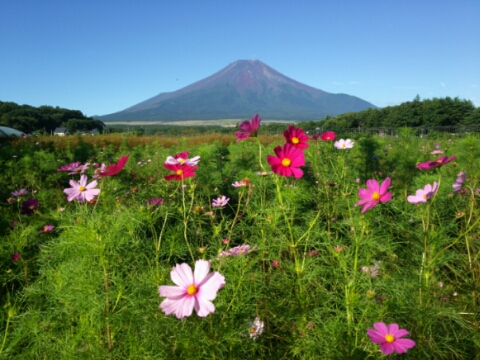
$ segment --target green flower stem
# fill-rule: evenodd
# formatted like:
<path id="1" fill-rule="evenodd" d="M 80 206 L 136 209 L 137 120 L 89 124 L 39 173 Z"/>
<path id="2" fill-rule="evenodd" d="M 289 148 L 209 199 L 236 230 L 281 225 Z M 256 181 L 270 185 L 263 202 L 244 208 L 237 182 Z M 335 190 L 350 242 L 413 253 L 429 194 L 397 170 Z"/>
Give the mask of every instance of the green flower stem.
<path id="1" fill-rule="evenodd" d="M 111 330 L 109 319 L 110 314 L 109 293 L 109 279 L 108 268 L 106 264 L 104 263 L 103 267 L 104 271 L 104 275 L 105 297 L 105 305 L 106 323 L 107 337 L 107 341 L 108 351 L 111 353 L 113 349 L 113 345 L 112 341 Z M 110 359 L 113 359 L 113 356 L 111 354 Z"/>
<path id="2" fill-rule="evenodd" d="M 182 178 L 181 188 L 182 190 L 182 204 L 183 214 L 184 234 L 184 238 L 190 254 L 192 259 L 193 263 L 195 263 L 195 259 L 188 240 L 187 231 L 188 220 L 185 199 L 185 190 L 183 184 L 184 186 L 184 179 Z M 192 197 L 192 203 L 193 201 L 193 195 Z"/>

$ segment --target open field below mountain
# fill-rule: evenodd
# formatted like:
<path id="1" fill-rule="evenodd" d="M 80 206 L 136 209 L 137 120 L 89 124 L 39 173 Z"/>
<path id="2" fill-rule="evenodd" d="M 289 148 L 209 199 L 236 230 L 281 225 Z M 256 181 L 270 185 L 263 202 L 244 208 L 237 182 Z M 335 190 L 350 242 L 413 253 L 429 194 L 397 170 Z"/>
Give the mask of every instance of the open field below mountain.
<path id="1" fill-rule="evenodd" d="M 220 119 L 218 120 L 196 120 L 174 121 L 121 121 L 107 122 L 106 125 L 126 125 L 139 126 L 162 125 L 167 125 L 190 126 L 212 126 L 231 127 L 235 127 L 246 119 Z M 289 124 L 296 123 L 296 121 L 288 120 L 262 120 L 263 123 L 282 123 Z"/>

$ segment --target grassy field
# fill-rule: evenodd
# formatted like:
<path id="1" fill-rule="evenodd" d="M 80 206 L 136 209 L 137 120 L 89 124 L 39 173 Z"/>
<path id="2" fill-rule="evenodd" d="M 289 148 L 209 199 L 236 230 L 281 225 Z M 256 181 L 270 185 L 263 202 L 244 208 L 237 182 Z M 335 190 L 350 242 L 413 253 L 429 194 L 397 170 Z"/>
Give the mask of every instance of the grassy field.
<path id="1" fill-rule="evenodd" d="M 0 140 L 0 359 L 374 359 L 400 356 L 406 359 L 480 359 L 479 305 L 480 247 L 480 140 L 475 136 L 451 137 L 435 140 L 412 137 L 407 128 L 396 139 L 357 134 L 352 147 L 337 148 L 332 141 L 308 139 L 308 147 L 280 156 L 276 147 L 286 148 L 284 135 L 264 136 L 260 134 L 237 143 L 235 135 L 213 134 L 185 138 L 109 135 L 90 137 L 46 137 Z M 370 335 L 379 323 L 396 324 L 408 334 L 392 327 L 377 337 Z M 281 176 L 282 166 L 301 170 L 301 176 Z M 111 175 L 95 179 L 103 165 L 110 166 Z M 384 355 L 390 351 L 398 352 L 400 344 L 408 344 L 403 355 Z M 194 281 L 186 268 L 196 269 Z M 118 160 L 128 155 L 124 168 Z"/>

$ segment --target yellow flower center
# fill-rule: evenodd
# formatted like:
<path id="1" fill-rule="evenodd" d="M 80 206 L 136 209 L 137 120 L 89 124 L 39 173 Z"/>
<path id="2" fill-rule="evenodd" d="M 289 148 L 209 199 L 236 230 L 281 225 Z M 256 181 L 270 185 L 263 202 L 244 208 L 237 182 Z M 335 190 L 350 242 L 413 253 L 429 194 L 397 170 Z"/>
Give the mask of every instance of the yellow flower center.
<path id="1" fill-rule="evenodd" d="M 326 136 L 326 140 L 330 140 L 330 136 Z"/>
<path id="2" fill-rule="evenodd" d="M 424 201 L 425 200 L 427 200 L 427 197 L 425 193 L 423 196 Z"/>
<path id="3" fill-rule="evenodd" d="M 380 198 L 380 194 L 377 192 L 373 192 L 372 197 L 373 200 L 378 201 Z"/>
<path id="4" fill-rule="evenodd" d="M 187 160 L 180 158 L 178 159 L 177 159 L 180 164 L 182 164 Z"/>
<path id="5" fill-rule="evenodd" d="M 344 142 L 341 146 L 343 148 L 347 147 L 346 146 Z"/>
<path id="6" fill-rule="evenodd" d="M 84 186 L 80 186 L 79 189 L 80 193 L 81 192 L 85 191 L 86 188 Z"/>
<path id="7" fill-rule="evenodd" d="M 257 329 L 255 327 L 251 327 L 249 331 L 250 331 L 251 334 L 253 334 L 257 332 Z"/>
<path id="8" fill-rule="evenodd" d="M 187 293 L 190 295 L 195 295 L 197 292 L 197 287 L 194 285 L 190 285 L 187 289 Z"/>
<path id="9" fill-rule="evenodd" d="M 282 161 L 282 165 L 286 167 L 290 166 L 291 162 L 291 160 L 287 158 L 284 158 Z"/>
<path id="10" fill-rule="evenodd" d="M 296 137 L 293 137 L 291 140 L 293 144 L 297 144 L 301 141 Z"/>
<path id="11" fill-rule="evenodd" d="M 179 175 L 183 175 L 183 170 L 180 169 L 176 171 L 176 174 Z"/>
<path id="12" fill-rule="evenodd" d="M 388 333 L 385 337 L 386 342 L 391 343 L 395 341 L 395 337 L 393 335 L 389 334 Z"/>

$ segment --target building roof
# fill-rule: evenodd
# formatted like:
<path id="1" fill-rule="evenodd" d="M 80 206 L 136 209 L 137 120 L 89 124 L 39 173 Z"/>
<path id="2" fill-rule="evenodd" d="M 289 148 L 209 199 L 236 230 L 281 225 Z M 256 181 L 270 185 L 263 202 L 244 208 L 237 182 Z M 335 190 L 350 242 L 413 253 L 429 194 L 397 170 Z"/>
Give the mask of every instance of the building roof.
<path id="1" fill-rule="evenodd" d="M 65 127 L 57 127 L 59 128 L 55 128 L 54 133 L 65 133 L 67 132 L 67 128 Z"/>

